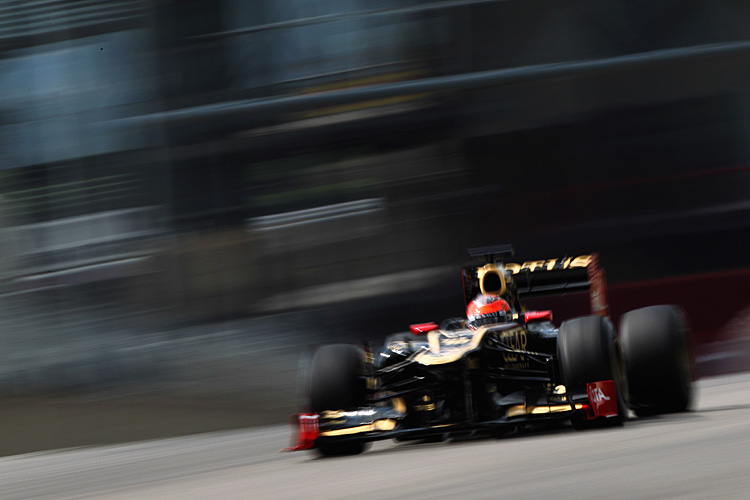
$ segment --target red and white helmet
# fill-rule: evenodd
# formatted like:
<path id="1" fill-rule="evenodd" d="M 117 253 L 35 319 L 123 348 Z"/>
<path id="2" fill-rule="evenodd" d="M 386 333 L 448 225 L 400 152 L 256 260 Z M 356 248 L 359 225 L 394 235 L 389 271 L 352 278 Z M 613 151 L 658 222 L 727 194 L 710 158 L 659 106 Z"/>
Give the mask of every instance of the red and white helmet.
<path id="1" fill-rule="evenodd" d="M 490 294 L 480 294 L 471 301 L 467 308 L 467 326 L 473 330 L 484 325 L 509 321 L 510 317 L 510 307 L 507 301 L 496 295 Z"/>

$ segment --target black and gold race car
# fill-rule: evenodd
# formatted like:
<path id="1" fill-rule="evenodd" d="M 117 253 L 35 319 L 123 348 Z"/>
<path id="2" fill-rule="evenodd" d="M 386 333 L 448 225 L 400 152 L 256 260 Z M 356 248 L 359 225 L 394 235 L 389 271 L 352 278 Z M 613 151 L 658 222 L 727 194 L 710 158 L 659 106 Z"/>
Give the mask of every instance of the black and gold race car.
<path id="1" fill-rule="evenodd" d="M 447 319 L 440 325 L 429 323 L 411 325 L 409 333 L 391 335 L 376 352 L 364 345 L 334 344 L 320 346 L 304 365 L 304 411 L 291 419 L 296 432 L 290 450 L 313 449 L 324 455 L 360 454 L 371 441 L 389 438 L 435 440 L 477 432 L 498 434 L 568 420 L 576 429 L 623 423 L 631 410 L 639 415 L 688 410 L 692 396 L 693 368 L 690 332 L 685 316 L 677 306 L 659 305 L 630 311 L 622 317 L 618 334 L 608 315 L 605 277 L 595 254 L 518 263 L 505 261 L 513 255 L 510 245 L 469 250 L 473 263 L 462 268 L 467 317 Z M 563 321 L 559 328 L 554 325 L 551 311 L 527 311 L 520 302 L 523 298 L 588 290 L 592 314 Z"/>

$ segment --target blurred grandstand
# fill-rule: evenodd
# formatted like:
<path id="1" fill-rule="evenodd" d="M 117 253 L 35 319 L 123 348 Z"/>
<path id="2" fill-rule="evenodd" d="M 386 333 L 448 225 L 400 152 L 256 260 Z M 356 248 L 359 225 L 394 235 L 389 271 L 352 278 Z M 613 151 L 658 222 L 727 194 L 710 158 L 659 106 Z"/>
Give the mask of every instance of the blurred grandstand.
<path id="1" fill-rule="evenodd" d="M 16 367 L 31 362 L 44 346 L 75 350 L 86 344 L 69 340 L 155 334 L 180 328 L 352 301 L 373 330 L 407 318 L 398 305 L 426 314 L 460 315 L 462 305 L 456 272 L 467 247 L 513 242 L 519 254 L 532 257 L 599 250 L 613 284 L 749 267 L 747 237 L 750 223 L 750 4 L 735 0 L 648 1 L 472 0 L 417 1 L 307 0 L 0 0 L 0 322 Z M 7 367 L 4 385 L 24 385 Z M 428 305 L 415 297 L 431 293 Z"/>

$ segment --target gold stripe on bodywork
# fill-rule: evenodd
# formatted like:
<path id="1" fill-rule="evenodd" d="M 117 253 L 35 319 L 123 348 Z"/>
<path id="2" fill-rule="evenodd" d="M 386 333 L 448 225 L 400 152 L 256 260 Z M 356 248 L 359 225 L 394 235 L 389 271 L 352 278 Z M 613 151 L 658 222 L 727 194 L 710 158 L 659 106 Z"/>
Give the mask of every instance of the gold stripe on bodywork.
<path id="1" fill-rule="evenodd" d="M 552 405 L 554 406 L 550 406 L 550 412 L 557 412 L 570 411 L 573 409 L 571 405 Z"/>
<path id="2" fill-rule="evenodd" d="M 389 431 L 394 429 L 396 425 L 396 421 L 391 419 L 385 419 L 383 420 L 379 420 L 371 424 L 368 424 L 355 427 L 320 432 L 320 436 L 324 436 L 328 437 L 350 435 L 360 433 L 376 431 Z"/>
<path id="3" fill-rule="evenodd" d="M 572 407 L 569 405 L 556 405 L 552 406 L 543 406 L 531 407 L 531 414 L 543 414 L 559 412 L 572 410 Z"/>
<path id="4" fill-rule="evenodd" d="M 528 410 L 529 413 L 534 414 L 546 414 L 550 413 L 550 408 L 546 406 L 539 406 L 537 407 L 530 407 Z"/>
<path id="5" fill-rule="evenodd" d="M 459 346 L 441 346 L 439 342 L 440 331 L 432 331 L 428 333 L 428 340 L 431 350 L 419 353 L 415 356 L 414 361 L 424 365 L 436 365 L 452 363 L 461 359 L 463 355 L 478 348 L 487 330 L 482 326 L 474 334 L 470 341 L 463 345 Z"/>
<path id="6" fill-rule="evenodd" d="M 506 415 L 508 417 L 512 417 L 525 415 L 527 412 L 526 407 L 523 405 L 516 405 L 511 407 L 507 410 Z"/>
<path id="7" fill-rule="evenodd" d="M 403 414 L 406 413 L 407 409 L 404 399 L 399 397 L 396 397 L 391 399 L 392 405 L 394 409 L 398 412 Z"/>
<path id="8" fill-rule="evenodd" d="M 509 408 L 506 412 L 506 417 L 512 417 L 521 416 L 529 414 L 533 414 L 535 415 L 569 411 L 573 409 L 573 407 L 569 405 L 556 405 L 532 406 L 516 405 Z"/>

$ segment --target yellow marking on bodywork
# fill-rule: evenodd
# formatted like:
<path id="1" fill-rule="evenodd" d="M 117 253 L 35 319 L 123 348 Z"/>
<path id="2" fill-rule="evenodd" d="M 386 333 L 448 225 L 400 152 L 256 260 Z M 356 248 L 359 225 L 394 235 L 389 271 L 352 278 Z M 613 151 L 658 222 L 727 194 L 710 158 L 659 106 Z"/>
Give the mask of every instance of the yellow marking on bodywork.
<path id="1" fill-rule="evenodd" d="M 477 330 L 471 338 L 465 337 L 466 341 L 462 343 L 464 345 L 451 345 L 449 346 L 440 344 L 440 331 L 432 331 L 428 333 L 428 339 L 430 347 L 429 351 L 419 353 L 415 356 L 414 360 L 424 365 L 435 365 L 452 363 L 462 358 L 464 354 L 478 348 L 484 337 L 486 329 L 482 327 Z"/>
<path id="2" fill-rule="evenodd" d="M 374 423 L 376 430 L 384 431 L 393 430 L 396 425 L 396 421 L 392 419 L 387 419 L 383 420 L 379 420 Z"/>
<path id="3" fill-rule="evenodd" d="M 535 415 L 569 411 L 573 409 L 571 405 L 552 405 L 532 406 L 516 405 L 509 408 L 506 412 L 506 416 L 509 417 L 521 416 L 529 414 L 533 414 Z"/>
<path id="4" fill-rule="evenodd" d="M 431 404 L 419 405 L 414 406 L 414 410 L 417 411 L 434 411 L 436 407 L 435 403 L 429 403 Z"/>
<path id="5" fill-rule="evenodd" d="M 555 270 L 563 270 L 577 268 L 587 268 L 591 263 L 593 259 L 593 255 L 581 255 L 574 258 L 570 257 L 565 259 L 554 259 L 534 261 L 527 261 L 523 263 L 504 263 L 504 269 L 511 274 L 517 274 L 524 270 L 528 270 L 531 272 L 542 270 L 550 271 Z"/>
<path id="6" fill-rule="evenodd" d="M 553 406 L 540 406 L 532 407 L 530 413 L 535 414 L 544 414 L 558 412 L 567 411 L 571 411 L 572 407 L 568 405 L 555 405 Z"/>
<path id="7" fill-rule="evenodd" d="M 550 411 L 553 412 L 559 412 L 568 411 L 572 410 L 572 406 L 568 405 L 553 405 L 551 406 L 550 407 Z"/>
<path id="8" fill-rule="evenodd" d="M 330 419 L 342 418 L 345 412 L 342 410 L 325 410 L 320 413 L 320 418 Z"/>
<path id="9" fill-rule="evenodd" d="M 439 355 L 440 351 L 439 332 L 428 332 L 428 341 L 430 352 L 434 353 L 435 355 Z"/>
<path id="10" fill-rule="evenodd" d="M 391 419 L 377 420 L 373 423 L 349 428 L 325 431 L 321 432 L 319 436 L 325 436 L 330 437 L 348 435 L 367 432 L 378 431 L 386 431 L 393 430 L 396 425 L 396 421 Z"/>
<path id="11" fill-rule="evenodd" d="M 400 413 L 406 413 L 407 409 L 405 402 L 403 398 L 397 397 L 399 398 L 393 398 L 391 399 L 392 405 L 394 409 L 395 410 Z"/>
<path id="12" fill-rule="evenodd" d="M 526 407 L 523 405 L 514 405 L 507 410 L 506 415 L 508 417 L 512 417 L 525 415 L 527 412 Z"/>

